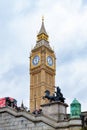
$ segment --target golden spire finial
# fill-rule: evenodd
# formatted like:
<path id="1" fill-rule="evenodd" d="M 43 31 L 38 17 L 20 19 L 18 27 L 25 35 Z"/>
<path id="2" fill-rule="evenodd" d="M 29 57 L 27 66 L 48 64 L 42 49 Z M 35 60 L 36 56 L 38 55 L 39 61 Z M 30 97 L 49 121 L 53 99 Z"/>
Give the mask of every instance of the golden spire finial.
<path id="1" fill-rule="evenodd" d="M 42 16 L 42 22 L 44 22 L 44 16 Z"/>

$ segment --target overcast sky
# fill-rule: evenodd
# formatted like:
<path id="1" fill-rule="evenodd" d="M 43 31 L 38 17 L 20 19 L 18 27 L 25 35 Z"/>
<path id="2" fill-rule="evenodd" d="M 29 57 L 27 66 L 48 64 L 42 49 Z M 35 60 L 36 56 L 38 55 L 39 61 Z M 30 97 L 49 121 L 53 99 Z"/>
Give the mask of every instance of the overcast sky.
<path id="1" fill-rule="evenodd" d="M 36 36 L 41 27 L 41 23 L 42 15 L 44 15 L 45 21 L 45 27 L 47 32 L 48 32 L 50 44 L 54 50 L 56 54 L 57 61 L 56 62 L 56 86 L 60 86 L 61 90 L 63 94 L 66 99 L 66 103 L 70 105 L 74 98 L 75 98 L 81 103 L 82 107 L 82 111 L 87 111 L 87 0 L 31 0 L 0 0 L 0 97 L 4 97 L 9 96 L 14 98 L 18 101 L 18 105 L 20 105 L 23 99 L 25 106 L 29 107 L 29 86 L 30 82 L 29 78 L 29 58 L 30 52 L 36 43 Z M 69 107 L 68 110 L 69 112 Z"/>

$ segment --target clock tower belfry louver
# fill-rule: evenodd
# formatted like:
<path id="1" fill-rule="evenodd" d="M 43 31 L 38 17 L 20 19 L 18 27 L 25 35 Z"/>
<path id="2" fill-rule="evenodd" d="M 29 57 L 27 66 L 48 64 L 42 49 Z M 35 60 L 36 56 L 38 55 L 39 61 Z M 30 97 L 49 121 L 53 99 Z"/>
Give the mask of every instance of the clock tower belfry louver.
<path id="1" fill-rule="evenodd" d="M 35 109 L 39 109 L 41 104 L 47 103 L 47 100 L 43 100 L 43 98 L 42 98 L 44 95 L 45 90 L 48 90 L 52 93 L 50 94 L 54 93 L 55 79 L 56 63 L 56 61 L 55 54 L 50 45 L 48 39 L 49 37 L 45 29 L 44 24 L 44 20 L 42 17 L 42 23 L 41 28 L 37 36 L 37 39 L 35 47 L 31 50 L 30 59 L 30 110 L 31 112 L 35 110 Z"/>

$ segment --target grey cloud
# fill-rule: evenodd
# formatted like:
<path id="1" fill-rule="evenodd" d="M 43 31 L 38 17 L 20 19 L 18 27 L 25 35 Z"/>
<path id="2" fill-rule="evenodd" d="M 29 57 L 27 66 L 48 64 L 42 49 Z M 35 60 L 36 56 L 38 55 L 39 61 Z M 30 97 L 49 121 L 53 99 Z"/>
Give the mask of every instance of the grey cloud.
<path id="1" fill-rule="evenodd" d="M 86 96 L 82 96 L 81 89 L 83 93 L 85 90 L 86 92 L 86 84 L 85 80 L 82 81 L 81 79 L 87 78 L 87 70 L 85 66 L 87 65 L 87 51 L 86 53 L 87 47 L 87 38 L 86 34 L 87 30 L 87 21 L 86 17 L 87 11 L 87 4 L 83 5 L 82 5 L 80 1 L 76 2 L 77 1 L 67 0 L 67 2 L 61 1 L 52 1 L 50 4 L 50 0 L 46 1 L 42 1 L 42 0 L 32 2 L 31 0 L 14 0 L 16 1 L 9 0 L 9 2 L 5 0 L 1 1 L 0 0 L 0 5 L 1 9 L 0 14 L 0 92 L 2 96 L 10 96 L 8 95 L 15 97 L 20 103 L 23 98 L 26 103 L 28 107 L 28 103 L 27 101 L 29 98 L 29 59 L 28 59 L 32 44 L 34 45 L 36 41 L 36 35 L 37 35 L 36 31 L 39 30 L 41 23 L 41 16 L 45 14 L 43 14 L 45 11 L 46 18 L 45 22 L 47 29 L 50 33 L 51 44 L 52 46 L 52 43 L 55 48 L 57 60 L 57 67 L 56 84 L 60 86 L 64 94 L 64 97 L 66 97 L 69 104 L 73 99 L 75 97 L 80 99 L 82 99 Z M 82 88 L 83 84 L 85 86 Z M 75 7 L 74 9 L 73 11 L 73 7 Z M 80 97 L 79 95 L 81 95 L 81 98 Z M 14 89 L 15 91 L 12 90 Z"/>

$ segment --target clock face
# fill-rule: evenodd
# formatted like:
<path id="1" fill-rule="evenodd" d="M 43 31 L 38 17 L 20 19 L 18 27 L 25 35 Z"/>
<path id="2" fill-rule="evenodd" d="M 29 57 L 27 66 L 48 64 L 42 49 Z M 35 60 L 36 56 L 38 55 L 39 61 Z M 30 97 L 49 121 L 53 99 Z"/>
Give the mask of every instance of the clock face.
<path id="1" fill-rule="evenodd" d="M 40 58 L 37 54 L 32 60 L 33 65 L 38 65 L 38 64 L 40 60 Z"/>
<path id="2" fill-rule="evenodd" d="M 53 64 L 53 60 L 51 56 L 48 56 L 47 58 L 47 62 L 49 66 L 52 66 Z"/>

